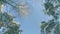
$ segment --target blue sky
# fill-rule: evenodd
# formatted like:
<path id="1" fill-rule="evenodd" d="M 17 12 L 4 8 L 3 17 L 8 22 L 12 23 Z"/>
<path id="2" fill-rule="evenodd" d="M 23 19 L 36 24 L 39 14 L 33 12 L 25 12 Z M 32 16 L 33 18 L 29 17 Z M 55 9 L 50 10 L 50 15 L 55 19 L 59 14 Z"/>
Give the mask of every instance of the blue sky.
<path id="1" fill-rule="evenodd" d="M 18 17 L 20 18 L 17 17 L 16 20 L 17 21 L 21 23 L 21 29 L 23 30 L 22 34 L 41 34 L 40 31 L 40 22 L 43 21 L 47 21 L 53 17 L 51 17 L 49 16 L 44 14 L 43 9 L 43 5 L 42 7 L 43 3 L 43 0 L 21 0 L 24 2 L 28 2 L 26 3 L 30 6 L 28 7 L 31 7 L 31 9 L 27 18 Z M 8 12 L 13 14 L 15 13 L 13 12 Z"/>
<path id="2" fill-rule="evenodd" d="M 53 17 L 48 16 L 43 13 L 42 0 L 23 0 L 23 1 L 28 3 L 30 5 L 31 9 L 30 13 L 29 14 L 27 19 L 21 18 L 21 23 L 22 21 L 21 26 L 22 31 L 23 30 L 22 34 L 41 34 L 40 31 L 40 22 L 43 21 L 47 21 Z"/>

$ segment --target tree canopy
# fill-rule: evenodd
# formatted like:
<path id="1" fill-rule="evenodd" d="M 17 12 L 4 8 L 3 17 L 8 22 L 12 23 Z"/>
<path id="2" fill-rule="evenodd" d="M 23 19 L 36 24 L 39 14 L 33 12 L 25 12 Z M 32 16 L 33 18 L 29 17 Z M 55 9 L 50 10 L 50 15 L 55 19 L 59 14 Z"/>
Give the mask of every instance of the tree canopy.
<path id="1" fill-rule="evenodd" d="M 46 11 L 46 12 L 47 15 L 51 15 L 53 18 L 47 22 L 43 21 L 41 23 L 41 28 L 40 26 L 41 30 L 41 34 L 60 34 L 60 24 L 59 17 L 60 19 L 59 15 L 60 17 L 60 10 L 58 10 L 60 6 L 60 0 L 45 0 L 44 6 Z"/>

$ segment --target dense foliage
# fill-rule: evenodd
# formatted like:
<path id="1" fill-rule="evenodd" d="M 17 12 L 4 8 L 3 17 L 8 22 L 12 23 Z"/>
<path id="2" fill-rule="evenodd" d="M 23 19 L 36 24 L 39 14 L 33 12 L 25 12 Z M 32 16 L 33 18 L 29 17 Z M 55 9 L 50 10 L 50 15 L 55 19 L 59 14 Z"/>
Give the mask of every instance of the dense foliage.
<path id="1" fill-rule="evenodd" d="M 0 29 L 2 27 L 6 27 L 7 29 L 7 31 L 3 34 L 18 34 L 20 30 L 19 29 L 20 24 L 15 23 L 13 19 L 14 17 L 5 12 L 4 13 L 0 13 Z"/>
<path id="2" fill-rule="evenodd" d="M 45 0 L 44 6 L 46 11 L 46 12 L 47 15 L 51 15 L 53 18 L 47 22 L 43 21 L 41 23 L 41 28 L 40 26 L 41 30 L 41 34 L 60 34 L 60 20 L 59 22 L 60 16 L 59 18 L 60 14 L 60 9 L 59 11 L 60 7 L 60 0 Z"/>
<path id="3" fill-rule="evenodd" d="M 4 29 L 2 33 L 5 34 L 18 34 L 20 32 L 19 27 L 20 29 L 20 24 L 16 24 L 18 23 L 14 21 L 14 16 L 12 16 L 6 12 L 2 12 L 3 4 L 5 6 L 7 4 L 11 5 L 13 7 L 17 7 L 8 2 L 8 0 L 0 0 L 0 29 L 3 27 L 7 28 L 7 30 L 5 32 Z"/>

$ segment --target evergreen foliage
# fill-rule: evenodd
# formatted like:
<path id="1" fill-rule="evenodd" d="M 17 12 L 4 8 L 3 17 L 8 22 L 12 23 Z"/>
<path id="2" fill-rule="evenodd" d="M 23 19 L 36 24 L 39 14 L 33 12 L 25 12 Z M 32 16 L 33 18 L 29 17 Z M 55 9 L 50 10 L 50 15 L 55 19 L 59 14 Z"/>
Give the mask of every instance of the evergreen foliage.
<path id="1" fill-rule="evenodd" d="M 41 30 L 41 34 L 60 34 L 60 21 L 58 21 L 60 17 L 59 18 L 60 15 L 58 10 L 56 9 L 59 9 L 60 5 L 60 0 L 45 0 L 44 6 L 46 11 L 47 15 L 50 15 L 54 18 L 48 21 L 49 22 L 42 21 L 41 24 L 41 28 L 40 26 Z"/>

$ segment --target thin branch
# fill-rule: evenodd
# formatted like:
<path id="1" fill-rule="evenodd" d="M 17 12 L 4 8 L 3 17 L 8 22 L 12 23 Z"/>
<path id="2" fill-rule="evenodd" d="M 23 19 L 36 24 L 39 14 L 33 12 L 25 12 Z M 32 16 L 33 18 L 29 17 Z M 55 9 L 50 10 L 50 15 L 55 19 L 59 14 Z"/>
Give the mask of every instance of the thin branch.
<path id="1" fill-rule="evenodd" d="M 5 3 L 10 5 L 15 8 L 18 8 L 7 1 L 2 1 L 5 2 Z"/>

